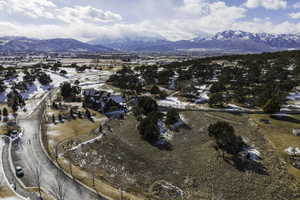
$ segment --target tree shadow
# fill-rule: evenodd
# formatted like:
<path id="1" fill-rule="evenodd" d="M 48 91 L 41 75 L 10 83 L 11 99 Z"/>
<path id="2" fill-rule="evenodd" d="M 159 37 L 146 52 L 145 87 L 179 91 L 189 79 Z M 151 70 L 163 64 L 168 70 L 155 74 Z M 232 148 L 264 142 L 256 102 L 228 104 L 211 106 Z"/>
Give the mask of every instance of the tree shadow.
<path id="1" fill-rule="evenodd" d="M 300 120 L 297 119 L 291 116 L 287 115 L 271 115 L 270 117 L 273 119 L 280 121 L 284 121 L 292 123 L 300 123 Z"/>
<path id="2" fill-rule="evenodd" d="M 177 132 L 181 132 L 179 131 L 183 129 L 186 130 L 192 130 L 192 127 L 187 124 L 182 120 L 180 119 L 178 122 L 172 125 L 170 125 L 170 128 L 171 130 Z"/>
<path id="3" fill-rule="evenodd" d="M 270 175 L 269 174 L 266 167 L 264 167 L 262 163 L 258 161 L 256 161 L 243 157 L 239 155 L 233 155 L 232 157 L 228 158 L 224 158 L 224 161 L 233 166 L 238 170 L 242 172 L 246 172 L 249 171 L 258 174 L 266 176 Z"/>

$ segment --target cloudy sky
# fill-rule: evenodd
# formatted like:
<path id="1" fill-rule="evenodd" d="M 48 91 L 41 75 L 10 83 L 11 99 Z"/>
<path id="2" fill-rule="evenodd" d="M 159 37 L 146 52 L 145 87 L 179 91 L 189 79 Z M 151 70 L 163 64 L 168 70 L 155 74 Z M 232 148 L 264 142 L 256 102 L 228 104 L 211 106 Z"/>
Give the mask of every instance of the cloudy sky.
<path id="1" fill-rule="evenodd" d="M 190 39 L 196 36 L 210 34 L 225 30 L 242 30 L 252 32 L 285 33 L 300 33 L 300 0 L 0 0 L 0 36 L 25 36 L 39 38 L 65 38 L 70 37 L 84 41 L 88 41 L 97 38 L 144 37 L 142 36 L 159 37 L 163 37 L 171 40 Z"/>

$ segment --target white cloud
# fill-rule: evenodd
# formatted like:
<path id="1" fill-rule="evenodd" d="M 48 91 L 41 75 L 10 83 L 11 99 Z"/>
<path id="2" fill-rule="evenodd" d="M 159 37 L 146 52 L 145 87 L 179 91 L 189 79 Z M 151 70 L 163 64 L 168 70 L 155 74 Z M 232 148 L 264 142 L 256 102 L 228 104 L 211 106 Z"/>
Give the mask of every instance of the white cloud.
<path id="1" fill-rule="evenodd" d="M 293 33 L 300 32 L 300 23 L 293 23 L 286 21 L 279 24 L 272 23 L 272 19 L 265 16 L 251 20 L 246 17 L 249 10 L 244 6 L 230 6 L 220 0 L 214 2 L 207 0 L 183 0 L 175 5 L 176 0 L 163 0 L 164 2 L 160 3 L 162 0 L 143 0 L 145 4 L 142 4 L 133 9 L 132 13 L 127 15 L 128 11 L 124 11 L 124 19 L 118 14 L 87 5 L 76 6 L 75 0 L 72 6 L 66 4 L 62 7 L 53 3 L 59 0 L 0 0 L 0 9 L 2 13 L 11 13 L 12 20 L 15 13 L 33 18 L 27 19 L 26 23 L 22 23 L 17 20 L 8 21 L 0 20 L 0 35 L 16 35 L 40 38 L 73 38 L 88 41 L 99 37 L 118 38 L 125 36 L 130 37 L 139 37 L 146 36 L 157 37 L 161 36 L 171 40 L 191 39 L 197 36 L 205 34 L 209 34 L 230 29 L 241 30 L 252 32 L 287 33 Z M 137 16 L 137 20 L 128 21 L 128 16 Z M 274 5 L 267 9 L 273 9 L 279 7 Z M 14 4 L 8 7 L 7 1 Z M 276 1 L 264 0 L 264 2 L 271 2 Z M 148 8 L 143 13 L 142 8 Z M 39 22 L 35 25 L 35 19 Z M 258 6 L 263 6 L 263 4 L 258 4 Z"/>
<path id="2" fill-rule="evenodd" d="M 213 3 L 209 3 L 204 0 L 190 0 L 185 2 L 184 7 L 179 7 L 178 10 L 185 13 L 187 7 L 187 3 L 191 3 L 197 12 L 194 12 L 195 16 L 192 16 L 184 18 L 180 17 L 181 13 L 178 17 L 172 20 L 167 20 L 163 23 L 161 22 L 155 22 L 158 29 L 164 37 L 170 38 L 170 34 L 175 36 L 177 32 L 181 33 L 176 36 L 171 38 L 175 40 L 181 38 L 191 38 L 203 33 L 204 32 L 209 33 L 216 32 L 224 30 L 229 29 L 235 21 L 244 18 L 246 15 L 247 10 L 244 8 L 233 6 L 227 6 L 223 1 L 218 1 Z M 161 25 L 164 28 L 160 28 Z M 198 6 L 195 4 L 198 3 Z M 202 9 L 202 12 L 199 11 Z"/>
<path id="3" fill-rule="evenodd" d="M 25 0 L 27 1 L 19 0 L 0 0 L 0 7 L 1 11 L 7 12 L 11 14 L 15 13 L 19 13 L 33 18 L 37 18 L 43 16 L 47 17 L 48 18 L 53 18 L 54 16 L 49 12 L 47 11 L 56 8 L 55 4 L 50 1 L 46 0 Z"/>
<path id="4" fill-rule="evenodd" d="M 300 8 L 300 2 L 296 3 L 293 5 L 293 8 Z"/>
<path id="5" fill-rule="evenodd" d="M 252 21 L 247 21 L 236 23 L 232 26 L 232 29 L 237 30 L 241 30 L 249 32 L 258 33 L 262 33 L 262 32 L 274 34 L 282 34 L 291 33 L 291 34 L 300 32 L 300 23 L 293 23 L 286 21 L 276 24 L 272 23 L 270 20 L 266 19 L 259 19 L 257 18 Z"/>
<path id="6" fill-rule="evenodd" d="M 262 7 L 266 9 L 275 10 L 276 10 L 288 7 L 287 6 L 287 1 L 285 0 L 247 0 L 245 4 L 244 5 L 248 8 L 253 8 Z"/>
<path id="7" fill-rule="evenodd" d="M 113 13 L 110 11 L 106 11 L 88 6 L 76 6 L 74 7 L 66 7 L 59 9 L 57 9 L 57 18 L 65 22 L 70 23 L 82 22 L 86 21 L 91 22 L 111 22 L 118 21 L 122 20 L 122 17 L 118 14 Z"/>
<path id="8" fill-rule="evenodd" d="M 7 12 L 11 14 L 17 13 L 34 18 L 41 18 L 52 19 L 56 20 L 57 19 L 67 23 L 81 22 L 85 21 L 92 22 L 109 22 L 118 21 L 123 18 L 118 14 L 114 13 L 110 11 L 104 11 L 100 9 L 94 8 L 90 6 L 84 6 L 64 7 L 60 8 L 55 5 L 52 1 L 46 0 L 0 0 L 0 10 L 3 12 Z"/>
<path id="9" fill-rule="evenodd" d="M 178 8 L 178 12 L 179 11 L 186 14 L 191 15 L 198 15 L 200 16 L 208 13 L 209 12 L 209 8 L 208 4 L 206 0 L 184 0 L 183 2 L 183 6 Z"/>
<path id="10" fill-rule="evenodd" d="M 295 19 L 300 19 L 300 12 L 296 12 L 298 13 L 290 13 L 289 16 L 290 18 Z"/>

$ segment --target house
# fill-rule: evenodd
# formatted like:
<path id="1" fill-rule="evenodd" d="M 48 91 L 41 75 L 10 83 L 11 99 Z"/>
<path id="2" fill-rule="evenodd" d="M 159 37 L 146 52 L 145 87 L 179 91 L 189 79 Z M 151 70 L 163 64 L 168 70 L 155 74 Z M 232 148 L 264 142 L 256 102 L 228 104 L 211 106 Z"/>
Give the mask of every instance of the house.
<path id="1" fill-rule="evenodd" d="M 110 93 L 105 91 L 101 91 L 93 89 L 87 89 L 83 91 L 84 101 L 85 106 L 89 108 L 100 112 L 110 117 L 122 118 L 125 112 L 127 112 L 127 107 L 126 109 L 125 101 L 123 97 L 119 95 L 113 95 Z"/>

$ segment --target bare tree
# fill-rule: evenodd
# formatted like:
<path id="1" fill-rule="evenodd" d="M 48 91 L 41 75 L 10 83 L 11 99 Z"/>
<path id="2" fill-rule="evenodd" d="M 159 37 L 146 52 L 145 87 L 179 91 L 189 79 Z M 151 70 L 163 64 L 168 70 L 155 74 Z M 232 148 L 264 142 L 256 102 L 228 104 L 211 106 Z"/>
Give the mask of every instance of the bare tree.
<path id="1" fill-rule="evenodd" d="M 40 197 L 42 196 L 41 183 L 41 170 L 40 166 L 38 166 L 36 167 L 31 169 L 33 176 L 33 180 L 36 187 L 38 188 Z"/>
<path id="2" fill-rule="evenodd" d="M 71 160 L 69 160 L 69 170 L 72 177 L 74 179 L 73 175 L 73 171 L 72 164 Z"/>
<path id="3" fill-rule="evenodd" d="M 92 166 L 92 171 L 91 169 L 92 175 L 92 179 L 93 187 L 95 187 L 96 171 L 96 167 L 94 166 Z"/>
<path id="4" fill-rule="evenodd" d="M 55 150 L 54 148 L 55 153 L 54 151 L 55 155 L 55 159 L 57 164 L 59 164 L 58 161 L 58 157 L 59 151 L 58 153 L 59 149 L 58 151 L 59 145 L 59 143 L 55 145 Z"/>
<path id="5" fill-rule="evenodd" d="M 55 182 L 51 187 L 50 185 L 50 193 L 55 199 L 60 200 L 64 200 L 66 195 L 65 186 L 64 188 L 65 184 L 65 181 L 60 178 L 57 175 Z"/>
<path id="6" fill-rule="evenodd" d="M 4 177 L 3 176 L 5 175 L 1 175 L 0 178 L 0 193 L 1 191 L 4 187 Z"/>
<path id="7" fill-rule="evenodd" d="M 33 180 L 35 185 L 38 189 L 39 194 L 40 198 L 42 196 L 41 187 L 41 171 L 40 166 L 38 166 L 36 167 L 31 169 L 32 172 L 34 177 Z"/>

